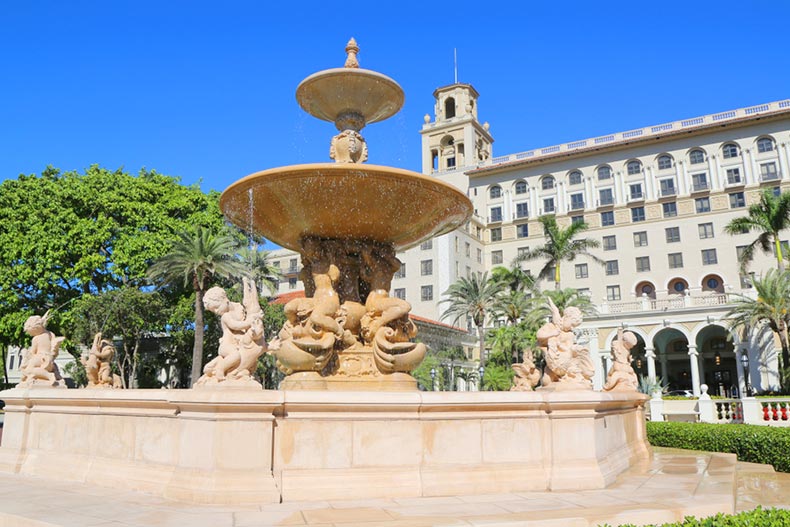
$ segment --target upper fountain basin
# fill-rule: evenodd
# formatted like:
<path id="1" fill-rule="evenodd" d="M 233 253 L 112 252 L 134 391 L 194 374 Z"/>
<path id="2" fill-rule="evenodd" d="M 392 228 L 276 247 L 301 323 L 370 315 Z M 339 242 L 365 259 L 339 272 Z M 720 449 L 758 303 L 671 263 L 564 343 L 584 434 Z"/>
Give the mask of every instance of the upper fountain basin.
<path id="1" fill-rule="evenodd" d="M 280 246 L 299 251 L 301 239 L 306 236 L 339 239 L 362 239 L 393 244 L 396 249 L 406 249 L 428 239 L 451 231 L 465 223 L 473 212 L 472 204 L 466 196 L 454 187 L 439 180 L 406 170 L 382 166 L 351 163 L 319 163 L 274 168 L 252 174 L 234 183 L 222 193 L 220 207 L 226 218 L 242 229 L 264 237 Z"/>
<path id="2" fill-rule="evenodd" d="M 393 80 L 385 75 L 370 70 L 355 68 L 335 68 L 318 72 L 304 79 L 297 88 L 296 97 L 299 104 L 305 111 L 317 118 L 336 123 L 341 115 L 351 113 L 361 115 L 367 124 L 387 119 L 399 111 L 404 102 L 404 93 L 400 86 Z"/>

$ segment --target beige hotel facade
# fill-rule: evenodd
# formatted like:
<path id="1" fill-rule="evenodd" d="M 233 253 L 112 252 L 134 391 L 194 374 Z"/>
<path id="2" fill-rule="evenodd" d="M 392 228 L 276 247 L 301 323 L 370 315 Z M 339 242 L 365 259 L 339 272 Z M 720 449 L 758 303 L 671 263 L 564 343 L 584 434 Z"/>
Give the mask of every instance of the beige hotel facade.
<path id="1" fill-rule="evenodd" d="M 478 120 L 478 93 L 470 84 L 456 84 L 436 89 L 433 116 L 426 114 L 422 131 L 422 171 L 464 190 L 474 205 L 475 215 L 465 227 L 399 254 L 404 266 L 392 282 L 392 294 L 410 301 L 415 315 L 439 321 L 442 315 L 442 294 L 457 278 L 509 265 L 520 252 L 544 244 L 539 216 L 554 213 L 560 226 L 584 220 L 590 227 L 585 236 L 600 241 L 601 247 L 592 251 L 605 262 L 604 266 L 584 257 L 561 265 L 561 284 L 589 294 L 599 314 L 586 320 L 580 333 L 596 359 L 596 385 L 603 383 L 610 347 L 619 327 L 633 331 L 639 338 L 634 367 L 644 376 L 666 379 L 673 390 L 700 392 L 700 384 L 707 384 L 711 394 L 733 395 L 746 389 L 740 354 L 748 354 L 750 386 L 757 390 L 776 389 L 778 346 L 766 329 L 745 336 L 729 330 L 723 317 L 735 295 L 751 295 L 750 275 L 740 275 L 740 251 L 756 234 L 726 235 L 722 229 L 731 219 L 742 216 L 765 188 L 773 192 L 790 191 L 790 99 L 645 127 L 504 156 L 493 156 L 490 126 Z M 278 293 L 301 290 L 299 254 L 280 249 L 272 255 L 284 274 Z M 773 256 L 758 254 L 748 271 L 758 275 L 776 264 Z M 522 267 L 537 275 L 545 261 L 525 262 Z M 553 282 L 541 281 L 541 289 L 554 287 Z"/>

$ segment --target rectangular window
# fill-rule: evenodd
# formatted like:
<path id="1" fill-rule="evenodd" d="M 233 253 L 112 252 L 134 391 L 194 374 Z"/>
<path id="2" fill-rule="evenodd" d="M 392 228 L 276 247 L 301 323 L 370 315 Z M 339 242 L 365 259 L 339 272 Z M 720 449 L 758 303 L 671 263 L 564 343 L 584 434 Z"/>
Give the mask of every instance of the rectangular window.
<path id="1" fill-rule="evenodd" d="M 577 279 L 588 278 L 588 264 L 584 263 L 585 264 L 576 264 L 575 267 L 575 276 Z"/>
<path id="2" fill-rule="evenodd" d="M 466 257 L 470 257 L 471 253 L 471 246 L 469 242 L 465 242 L 465 253 Z"/>
<path id="3" fill-rule="evenodd" d="M 571 194 L 571 210 L 577 210 L 584 209 L 584 199 L 582 193 Z"/>
<path id="4" fill-rule="evenodd" d="M 702 224 L 698 224 L 698 230 L 700 239 L 714 238 L 714 232 L 712 223 L 704 223 Z"/>
<path id="5" fill-rule="evenodd" d="M 517 257 L 520 258 L 524 258 L 529 251 L 529 247 L 519 247 L 517 250 Z"/>
<path id="6" fill-rule="evenodd" d="M 547 214 L 555 212 L 554 198 L 545 198 L 543 201 L 543 207 L 544 211 L 543 212 Z"/>
<path id="7" fill-rule="evenodd" d="M 490 232 L 491 236 L 491 240 L 492 242 L 501 241 L 502 239 L 502 229 L 500 228 L 492 228 Z"/>
<path id="8" fill-rule="evenodd" d="M 736 256 L 738 261 L 739 261 L 743 260 L 745 252 L 746 251 L 748 246 L 736 246 Z"/>
<path id="9" fill-rule="evenodd" d="M 727 184 L 731 185 L 739 184 L 742 182 L 739 168 L 726 169 Z"/>
<path id="10" fill-rule="evenodd" d="M 496 251 L 492 251 L 491 256 L 492 265 L 495 265 L 503 263 L 503 252 L 502 250 L 498 250 Z"/>
<path id="11" fill-rule="evenodd" d="M 399 278 L 405 278 L 406 274 L 406 267 L 405 263 L 401 262 L 399 270 L 395 273 L 395 274 L 393 278 L 401 279 Z"/>
<path id="12" fill-rule="evenodd" d="M 612 235 L 613 236 L 603 236 L 602 241 L 603 250 L 607 251 L 612 250 L 616 250 L 617 248 L 616 240 L 616 236 Z"/>
<path id="13" fill-rule="evenodd" d="M 611 285 L 606 287 L 607 301 L 619 301 L 621 298 L 620 289 L 620 285 Z"/>
<path id="14" fill-rule="evenodd" d="M 607 211 L 601 213 L 600 218 L 601 216 L 601 226 L 611 226 L 615 224 L 614 213 L 613 211 Z"/>
<path id="15" fill-rule="evenodd" d="M 459 239 L 460 238 L 456 237 L 454 239 L 454 249 L 455 253 L 458 253 L 459 247 Z"/>
<path id="16" fill-rule="evenodd" d="M 548 270 L 547 281 L 551 282 L 555 282 L 555 280 L 556 266 L 551 266 Z"/>
<path id="17" fill-rule="evenodd" d="M 779 175 L 777 170 L 776 163 L 772 162 L 767 163 L 762 163 L 760 166 L 761 181 L 768 181 L 775 180 L 779 179 Z"/>
<path id="18" fill-rule="evenodd" d="M 588 298 L 591 297 L 591 293 L 589 288 L 576 288 L 577 292 L 581 295 L 587 296 Z"/>
<path id="19" fill-rule="evenodd" d="M 642 257 L 638 257 L 635 259 L 636 263 L 636 268 L 637 272 L 643 272 L 650 271 L 650 262 L 648 256 L 644 256 Z"/>
<path id="20" fill-rule="evenodd" d="M 692 174 L 692 186 L 694 191 L 702 191 L 708 189 L 707 174 L 705 173 L 701 173 L 697 174 Z"/>
<path id="21" fill-rule="evenodd" d="M 393 296 L 396 298 L 404 300 L 406 299 L 406 292 L 405 288 L 395 288 L 393 292 Z"/>
<path id="22" fill-rule="evenodd" d="M 636 184 L 632 184 L 629 186 L 630 190 L 630 200 L 638 200 L 643 199 L 642 183 L 638 183 Z"/>
<path id="23" fill-rule="evenodd" d="M 745 207 L 745 197 L 743 192 L 737 192 L 735 193 L 729 193 L 730 208 L 741 208 Z"/>
<path id="24" fill-rule="evenodd" d="M 289 287 L 289 289 L 295 289 L 297 284 L 297 279 L 296 277 L 292 277 L 288 279 Z"/>
<path id="25" fill-rule="evenodd" d="M 673 269 L 676 268 L 683 268 L 683 260 L 682 253 L 669 253 L 668 256 L 669 268 Z"/>
<path id="26" fill-rule="evenodd" d="M 432 275 L 432 271 L 433 267 L 432 265 L 433 261 L 431 260 L 422 260 L 421 263 L 421 275 L 424 276 L 428 276 Z"/>
<path id="27" fill-rule="evenodd" d="M 703 249 L 702 252 L 702 261 L 703 265 L 710 265 L 717 264 L 717 258 L 716 249 Z"/>
<path id="28" fill-rule="evenodd" d="M 664 179 L 660 181 L 660 186 L 661 196 L 671 196 L 676 194 L 675 186 L 674 183 L 674 179 Z"/>
<path id="29" fill-rule="evenodd" d="M 631 210 L 632 222 L 640 222 L 645 221 L 645 211 L 644 207 L 632 207 Z"/>
<path id="30" fill-rule="evenodd" d="M 471 278 L 471 268 L 470 266 L 466 266 L 466 278 L 469 279 Z"/>
<path id="31" fill-rule="evenodd" d="M 516 206 L 516 218 L 524 218 L 528 217 L 528 204 L 527 202 L 523 202 L 521 203 L 517 203 Z"/>
<path id="32" fill-rule="evenodd" d="M 478 263 L 482 263 L 482 249 L 478 248 L 477 249 L 477 261 Z"/>
<path id="33" fill-rule="evenodd" d="M 648 244 L 647 232 L 645 231 L 633 232 L 634 244 L 635 247 L 640 247 L 647 246 Z"/>
<path id="34" fill-rule="evenodd" d="M 420 245 L 420 249 L 423 250 L 428 250 L 432 249 L 432 240 L 427 240 Z"/>
<path id="35" fill-rule="evenodd" d="M 524 223 L 525 224 L 520 224 L 516 226 L 516 230 L 517 238 L 524 238 L 528 237 L 528 224 Z"/>
<path id="36" fill-rule="evenodd" d="M 298 259 L 294 258 L 289 260 L 289 272 L 295 272 L 297 271 L 298 263 Z"/>
<path id="37" fill-rule="evenodd" d="M 619 275 L 619 264 L 617 260 L 605 261 L 605 271 L 606 275 Z"/>
<path id="38" fill-rule="evenodd" d="M 666 243 L 675 243 L 680 242 L 680 236 L 679 227 L 671 227 L 665 229 L 666 239 Z"/>
<path id="39" fill-rule="evenodd" d="M 489 222 L 501 222 L 502 220 L 502 207 L 498 206 L 496 207 L 491 207 L 490 209 Z"/>
<path id="40" fill-rule="evenodd" d="M 700 198 L 695 199 L 695 203 L 696 213 L 703 213 L 710 212 L 710 201 L 708 197 Z"/>
<path id="41" fill-rule="evenodd" d="M 421 300 L 424 301 L 432 301 L 433 299 L 433 287 L 432 285 L 429 285 L 425 286 L 421 286 Z"/>
<path id="42" fill-rule="evenodd" d="M 584 217 L 583 215 L 579 215 L 577 216 L 571 216 L 571 220 L 572 224 L 576 224 L 583 223 L 584 221 Z"/>
<path id="43" fill-rule="evenodd" d="M 677 204 L 674 202 L 671 202 L 662 204 L 663 213 L 663 217 L 666 218 L 673 217 L 677 216 Z"/>
<path id="44" fill-rule="evenodd" d="M 611 188 L 607 188 L 599 190 L 599 205 L 602 206 L 608 205 L 612 205 L 614 201 L 613 196 L 613 192 Z"/>

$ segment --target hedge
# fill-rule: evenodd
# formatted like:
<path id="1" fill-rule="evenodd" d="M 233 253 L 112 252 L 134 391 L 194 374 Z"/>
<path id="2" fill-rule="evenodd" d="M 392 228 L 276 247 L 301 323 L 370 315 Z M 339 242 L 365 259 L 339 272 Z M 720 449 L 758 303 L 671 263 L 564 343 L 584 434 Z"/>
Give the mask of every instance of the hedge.
<path id="1" fill-rule="evenodd" d="M 697 519 L 693 517 L 687 517 L 681 522 L 669 523 L 661 524 L 660 526 L 655 524 L 642 527 L 754 527 L 758 526 L 763 527 L 785 527 L 790 525 L 790 510 L 774 509 L 763 509 L 759 508 L 752 511 L 743 512 L 735 515 L 720 514 L 702 519 Z M 619 527 L 636 527 L 632 524 L 626 524 Z M 602 527 L 610 527 L 606 525 Z"/>
<path id="2" fill-rule="evenodd" d="M 790 428 L 783 428 L 742 424 L 717 424 L 666 422 L 647 422 L 647 436 L 650 443 L 655 446 L 669 447 L 712 452 L 734 453 L 742 461 L 772 465 L 778 472 L 790 472 Z"/>

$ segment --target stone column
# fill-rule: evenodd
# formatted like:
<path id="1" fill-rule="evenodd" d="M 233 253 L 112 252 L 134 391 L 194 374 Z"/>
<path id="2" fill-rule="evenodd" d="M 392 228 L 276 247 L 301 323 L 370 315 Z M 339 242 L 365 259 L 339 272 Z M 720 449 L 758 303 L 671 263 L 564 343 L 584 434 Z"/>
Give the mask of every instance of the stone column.
<path id="1" fill-rule="evenodd" d="M 700 356 L 696 345 L 688 345 L 688 352 L 691 370 L 692 386 L 693 395 L 698 397 L 700 394 L 700 377 L 698 357 Z"/>
<path id="2" fill-rule="evenodd" d="M 656 380 L 656 370 L 655 357 L 656 357 L 654 348 L 646 347 L 645 349 L 645 353 L 647 361 L 648 374 L 648 378 L 651 383 L 654 383 Z"/>

